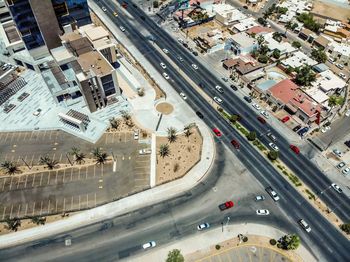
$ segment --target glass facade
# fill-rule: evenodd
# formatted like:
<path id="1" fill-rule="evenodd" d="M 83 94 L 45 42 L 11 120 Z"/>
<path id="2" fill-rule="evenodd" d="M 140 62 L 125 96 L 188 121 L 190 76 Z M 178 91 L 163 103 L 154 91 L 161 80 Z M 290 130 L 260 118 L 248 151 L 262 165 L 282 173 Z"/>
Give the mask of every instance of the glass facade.
<path id="1" fill-rule="evenodd" d="M 17 28 L 21 35 L 22 39 L 25 44 L 26 48 L 29 50 L 45 45 L 45 43 L 36 20 L 33 13 L 30 5 L 29 0 L 7 0 L 7 4 L 15 22 Z"/>
<path id="2" fill-rule="evenodd" d="M 112 74 L 101 77 L 101 79 L 102 83 L 105 94 L 106 97 L 116 93 L 116 90 L 115 90 Z"/>
<path id="3" fill-rule="evenodd" d="M 82 26 L 91 23 L 91 21 L 87 0 L 52 0 L 52 2 L 56 15 L 56 16 L 61 27 L 68 24 L 75 23 L 75 21 L 78 26 Z"/>

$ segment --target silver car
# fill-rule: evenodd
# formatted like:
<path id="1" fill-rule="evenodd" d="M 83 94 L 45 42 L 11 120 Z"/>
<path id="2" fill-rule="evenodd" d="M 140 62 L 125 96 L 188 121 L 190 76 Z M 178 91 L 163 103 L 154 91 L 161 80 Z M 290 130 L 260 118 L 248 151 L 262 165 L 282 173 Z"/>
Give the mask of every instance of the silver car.
<path id="1" fill-rule="evenodd" d="M 200 232 L 201 231 L 210 227 L 210 224 L 208 223 L 203 223 L 199 225 L 198 224 L 197 228 Z"/>

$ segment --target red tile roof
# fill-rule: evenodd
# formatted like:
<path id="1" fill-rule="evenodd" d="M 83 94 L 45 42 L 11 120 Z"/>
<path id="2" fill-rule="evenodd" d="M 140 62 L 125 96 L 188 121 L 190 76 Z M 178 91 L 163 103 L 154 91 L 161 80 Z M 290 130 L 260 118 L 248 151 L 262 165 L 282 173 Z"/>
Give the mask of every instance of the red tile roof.
<path id="1" fill-rule="evenodd" d="M 258 34 L 266 32 L 267 33 L 274 31 L 269 28 L 260 26 L 255 26 L 251 28 L 246 31 L 249 35 L 254 34 Z"/>

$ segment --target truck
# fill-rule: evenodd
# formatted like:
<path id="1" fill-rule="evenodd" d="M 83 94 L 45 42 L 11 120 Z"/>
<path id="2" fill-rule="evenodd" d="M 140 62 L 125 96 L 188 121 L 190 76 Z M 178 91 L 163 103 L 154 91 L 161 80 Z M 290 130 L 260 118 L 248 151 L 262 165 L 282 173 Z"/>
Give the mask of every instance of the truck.
<path id="1" fill-rule="evenodd" d="M 220 204 L 219 207 L 220 210 L 223 211 L 227 209 L 232 208 L 234 205 L 235 204 L 231 201 L 227 201 L 227 202 Z"/>

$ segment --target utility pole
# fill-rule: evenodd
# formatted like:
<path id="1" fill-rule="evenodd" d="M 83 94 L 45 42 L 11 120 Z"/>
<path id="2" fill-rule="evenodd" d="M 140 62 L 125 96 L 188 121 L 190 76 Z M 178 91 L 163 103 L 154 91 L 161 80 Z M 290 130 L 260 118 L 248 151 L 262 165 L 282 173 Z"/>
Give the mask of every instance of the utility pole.
<path id="1" fill-rule="evenodd" d="M 225 223 L 221 222 L 222 228 L 222 233 L 223 231 L 223 224 Z"/>

